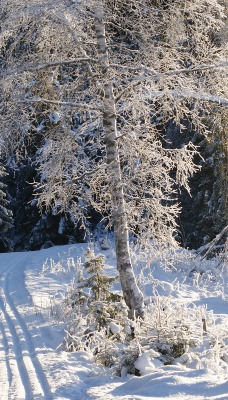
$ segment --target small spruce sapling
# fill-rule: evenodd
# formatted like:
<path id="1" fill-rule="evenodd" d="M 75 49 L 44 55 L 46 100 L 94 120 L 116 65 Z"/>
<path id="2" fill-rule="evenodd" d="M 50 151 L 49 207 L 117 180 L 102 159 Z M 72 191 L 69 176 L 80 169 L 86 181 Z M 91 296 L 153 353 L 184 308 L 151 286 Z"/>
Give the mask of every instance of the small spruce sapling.
<path id="1" fill-rule="evenodd" d="M 96 318 L 97 324 L 97 330 L 100 327 L 106 326 L 110 319 L 115 319 L 119 311 L 117 305 L 122 297 L 118 294 L 115 294 L 110 291 L 114 282 L 118 280 L 118 276 L 114 277 L 107 276 L 104 271 L 105 267 L 105 257 L 101 254 L 95 255 L 93 249 L 89 248 L 86 254 L 86 258 L 84 266 L 89 276 L 82 282 L 81 287 L 89 289 L 91 293 L 89 297 L 88 305 L 91 313 L 92 312 Z"/>
<path id="2" fill-rule="evenodd" d="M 67 327 L 67 335 L 64 341 L 64 348 L 69 351 L 81 349 L 88 349 L 96 353 L 97 342 L 99 342 L 102 336 L 102 341 L 111 336 L 115 336 L 110 327 L 111 323 L 120 319 L 120 314 L 123 318 L 124 312 L 127 316 L 127 308 L 123 306 L 122 296 L 111 292 L 112 284 L 116 281 L 118 277 L 110 277 L 105 274 L 105 258 L 102 254 L 95 255 L 93 249 L 89 248 L 86 253 L 84 267 L 87 277 L 85 277 L 81 268 L 76 287 L 70 288 L 68 295 L 64 302 L 64 313 L 66 317 Z"/>
<path id="3" fill-rule="evenodd" d="M 87 250 L 85 263 L 84 265 L 88 274 L 90 275 L 84 282 L 84 287 L 90 287 L 92 292 L 91 299 L 98 301 L 104 301 L 108 300 L 114 295 L 110 293 L 110 289 L 113 283 L 117 280 L 117 277 L 110 277 L 104 274 L 105 262 L 105 257 L 101 254 L 95 255 L 94 250 L 90 248 Z"/>

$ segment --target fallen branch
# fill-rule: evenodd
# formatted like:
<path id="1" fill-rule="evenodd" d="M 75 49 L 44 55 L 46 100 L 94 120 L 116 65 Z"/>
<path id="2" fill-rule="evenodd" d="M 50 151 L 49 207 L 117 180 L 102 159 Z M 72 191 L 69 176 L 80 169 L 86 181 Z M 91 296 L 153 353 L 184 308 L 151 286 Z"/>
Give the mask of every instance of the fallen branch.
<path id="1" fill-rule="evenodd" d="M 212 251 L 214 249 L 216 245 L 222 238 L 227 232 L 228 234 L 228 225 L 209 243 L 198 253 L 196 257 L 197 257 L 206 251 L 207 252 L 203 255 L 202 260 L 206 258 Z"/>

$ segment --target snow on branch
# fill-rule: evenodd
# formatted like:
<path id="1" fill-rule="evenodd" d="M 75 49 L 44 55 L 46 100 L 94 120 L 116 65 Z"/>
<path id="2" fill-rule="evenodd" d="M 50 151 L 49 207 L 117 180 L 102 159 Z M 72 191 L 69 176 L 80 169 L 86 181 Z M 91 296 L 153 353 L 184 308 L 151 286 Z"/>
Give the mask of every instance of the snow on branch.
<path id="1" fill-rule="evenodd" d="M 153 76 L 157 78 L 161 78 L 167 76 L 173 76 L 178 75 L 184 73 L 190 73 L 200 71 L 217 69 L 218 68 L 223 68 L 228 66 L 228 62 L 225 61 L 218 64 L 200 65 L 193 67 L 167 71 L 168 72 L 159 72 L 153 69 L 147 67 L 143 65 L 140 65 L 135 67 L 122 65 L 120 64 L 110 64 L 110 67 L 130 71 L 136 71 L 141 72 L 141 71 L 145 72 L 151 76 Z"/>
<path id="2" fill-rule="evenodd" d="M 224 106 L 228 106 L 228 99 L 219 96 L 213 95 L 206 93 L 198 93 L 194 91 L 183 91 L 171 90 L 169 91 L 151 91 L 150 94 L 150 98 L 155 98 L 167 96 L 169 93 L 172 97 L 177 98 L 182 98 L 193 99 L 202 101 L 206 101 L 218 104 Z"/>
<path id="3" fill-rule="evenodd" d="M 175 98 L 186 98 L 198 100 L 203 101 L 207 101 L 215 103 L 224 106 L 228 106 L 228 99 L 213 95 L 203 93 L 199 93 L 191 91 L 180 91 L 172 90 L 168 92 L 166 91 L 152 91 L 150 94 L 150 98 L 153 99 L 160 97 L 164 97 L 165 95 L 169 94 Z M 72 101 L 65 101 L 51 100 L 43 98 L 30 98 L 22 100 L 18 100 L 18 103 L 39 103 L 52 104 L 62 106 L 79 108 L 92 110 L 95 111 L 103 111 L 103 108 L 98 106 L 92 105 L 85 103 L 80 103 Z"/>
<path id="4" fill-rule="evenodd" d="M 140 65 L 135 67 L 118 64 L 110 64 L 109 67 L 114 68 L 130 71 L 137 71 L 139 72 L 144 71 L 152 77 L 154 77 L 158 79 L 164 77 L 169 76 L 173 76 L 178 75 L 184 73 L 190 73 L 200 71 L 209 70 L 227 67 L 228 66 L 228 62 L 224 62 L 217 64 L 205 65 L 201 65 L 189 68 L 185 68 L 176 70 L 172 70 L 165 72 L 158 72 L 143 65 Z M 36 65 L 32 64 L 28 64 L 23 67 L 24 68 L 10 69 L 0 73 L 0 77 L 10 75 L 16 74 L 20 74 L 26 72 L 40 71 L 41 70 L 57 66 L 74 64 L 79 63 L 87 63 L 91 62 L 96 63 L 99 61 L 97 59 L 86 57 L 78 58 L 71 60 L 60 60 L 52 61 Z"/>
<path id="5" fill-rule="evenodd" d="M 217 64 L 205 65 L 201 65 L 189 68 L 184 68 L 179 70 L 175 70 L 167 72 L 161 73 L 158 75 L 162 76 L 166 76 L 177 75 L 183 73 L 188 73 L 200 71 L 207 70 L 211 70 L 219 68 L 223 68 L 228 66 L 228 62 L 224 62 Z"/>
<path id="6" fill-rule="evenodd" d="M 205 259 L 211 252 L 215 247 L 218 242 L 222 239 L 222 237 L 228 234 L 228 224 L 214 239 L 203 248 L 196 257 L 197 257 L 203 253 L 204 253 L 202 259 Z"/>
<path id="7" fill-rule="evenodd" d="M 104 166 L 102 165 L 98 166 L 98 167 L 91 170 L 86 171 L 80 175 L 76 177 L 71 178 L 70 182 L 69 180 L 64 181 L 64 184 L 69 185 L 73 184 L 71 183 L 77 183 L 75 182 L 82 181 L 85 177 L 92 176 L 93 176 L 98 172 L 104 169 Z"/>
<path id="8" fill-rule="evenodd" d="M 92 62 L 96 64 L 97 60 L 92 58 L 85 57 L 83 58 L 78 58 L 70 60 L 60 60 L 52 61 L 36 65 L 32 64 L 28 64 L 21 68 L 14 69 L 10 69 L 3 72 L 0 72 L 1 77 L 9 75 L 20 74 L 25 72 L 29 72 L 38 71 L 49 68 L 56 67 L 54 66 L 68 65 L 80 63 L 85 63 Z"/>
<path id="9" fill-rule="evenodd" d="M 79 108 L 84 108 L 97 111 L 103 111 L 102 107 L 94 106 L 90 106 L 89 104 L 85 103 L 81 103 L 66 101 L 66 102 L 54 100 L 51 100 L 43 98 L 35 98 L 29 99 L 30 98 L 23 100 L 18 100 L 18 103 L 39 103 L 52 104 L 62 106 L 74 107 Z"/>

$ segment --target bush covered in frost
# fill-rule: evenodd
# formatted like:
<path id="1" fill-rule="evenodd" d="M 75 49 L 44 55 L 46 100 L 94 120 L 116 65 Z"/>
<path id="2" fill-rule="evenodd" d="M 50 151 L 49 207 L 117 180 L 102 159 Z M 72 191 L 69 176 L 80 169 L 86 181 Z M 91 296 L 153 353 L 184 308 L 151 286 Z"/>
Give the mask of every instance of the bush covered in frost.
<path id="1" fill-rule="evenodd" d="M 85 258 L 85 262 L 77 267 L 77 281 L 70 285 L 64 299 L 61 304 L 58 317 L 65 321 L 66 327 L 66 335 L 62 346 L 64 350 L 69 351 L 85 350 L 92 353 L 96 362 L 111 368 L 114 374 L 122 376 L 128 373 L 143 375 L 162 365 L 175 364 L 180 363 L 190 368 L 210 368 L 218 373 L 219 369 L 228 371 L 228 328 L 224 320 L 217 318 L 212 312 L 208 312 L 204 307 L 186 303 L 183 299 L 170 296 L 166 297 L 157 295 L 147 301 L 144 319 L 129 320 L 126 306 L 120 294 L 113 291 L 112 286 L 117 277 L 109 276 L 105 272 L 105 257 L 100 254 L 96 255 L 92 249 L 88 249 Z M 189 280 L 191 280 L 192 268 L 198 272 L 197 268 L 192 265 L 189 271 Z M 201 280 L 204 273 L 202 264 L 200 274 Z"/>
<path id="2" fill-rule="evenodd" d="M 126 306 L 120 294 L 113 291 L 112 286 L 117 277 L 105 275 L 105 257 L 100 254 L 96 255 L 92 249 L 88 249 L 85 258 L 84 264 L 80 264 L 77 269 L 78 275 L 77 281 L 70 285 L 59 311 L 61 319 L 65 321 L 66 327 L 66 333 L 62 348 L 67 351 L 85 350 L 92 353 L 96 362 L 111 368 L 115 374 L 122 376 L 128 373 L 143 375 L 162 365 L 180 363 L 192 368 L 202 368 L 206 366 L 212 368 L 227 368 L 228 354 L 227 329 L 223 323 L 215 320 L 213 313 L 209 313 L 202 307 L 197 307 L 172 297 L 156 296 L 150 300 L 145 309 L 145 315 L 144 319 L 129 320 Z"/>

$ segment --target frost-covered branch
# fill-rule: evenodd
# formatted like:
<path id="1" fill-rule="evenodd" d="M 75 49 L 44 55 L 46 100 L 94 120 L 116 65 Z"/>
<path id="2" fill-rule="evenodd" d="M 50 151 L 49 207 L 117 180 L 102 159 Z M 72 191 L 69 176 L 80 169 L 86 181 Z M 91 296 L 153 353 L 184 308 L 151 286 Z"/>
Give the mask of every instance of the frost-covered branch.
<path id="1" fill-rule="evenodd" d="M 197 257 L 203 253 L 204 253 L 202 259 L 205 259 L 212 251 L 215 247 L 216 245 L 223 237 L 228 235 L 228 225 L 209 243 L 198 253 L 196 257 Z"/>
<path id="2" fill-rule="evenodd" d="M 181 74 L 188 74 L 193 72 L 208 71 L 223 68 L 228 67 L 228 62 L 225 61 L 217 64 L 200 65 L 192 67 L 186 68 L 181 68 L 179 69 L 162 72 L 160 72 L 143 65 L 135 66 L 114 64 L 110 64 L 110 67 L 116 68 L 122 70 L 138 72 L 144 72 L 150 76 L 150 77 L 154 77 L 157 79 L 170 76 L 175 76 Z M 142 75 L 138 78 L 142 79 Z"/>
<path id="3" fill-rule="evenodd" d="M 0 77 L 3 77 L 9 75 L 13 76 L 13 75 L 17 74 L 21 74 L 25 72 L 36 72 L 58 66 L 70 65 L 75 64 L 82 63 L 86 63 L 91 62 L 96 64 L 97 60 L 92 58 L 77 58 L 75 59 L 63 60 L 49 61 L 45 63 L 34 65 L 34 63 L 32 64 L 25 65 L 16 69 L 8 69 L 2 71 L 4 72 L 0 72 Z"/>
<path id="4" fill-rule="evenodd" d="M 86 65 L 89 75 L 92 77 L 94 77 L 93 70 L 92 72 L 91 63 L 89 62 L 93 61 L 88 55 L 81 42 L 75 29 L 71 26 L 69 21 L 64 14 L 59 15 L 51 13 L 50 12 L 50 17 L 59 22 L 57 23 L 61 23 L 64 24 L 64 25 L 70 33 L 75 43 L 79 49 L 81 53 L 88 61 L 87 60 Z"/>
<path id="5" fill-rule="evenodd" d="M 152 91 L 150 94 L 150 99 L 154 99 L 170 95 L 171 97 L 178 98 L 192 99 L 202 101 L 210 102 L 218 104 L 224 106 L 228 106 L 228 99 L 219 96 L 213 95 L 207 93 L 203 93 L 183 90 L 184 91 L 171 90 L 168 90 L 164 91 Z"/>
<path id="6" fill-rule="evenodd" d="M 101 111 L 103 110 L 102 107 L 96 106 L 95 105 L 93 106 L 89 104 L 85 103 L 79 103 L 72 101 L 65 101 L 51 100 L 43 98 L 36 98 L 38 99 L 30 98 L 32 99 L 27 98 L 29 99 L 19 100 L 18 99 L 18 103 L 28 103 L 26 104 L 35 103 L 40 103 L 57 105 L 59 106 L 72 107 L 76 109 L 84 109 L 97 111 Z"/>

